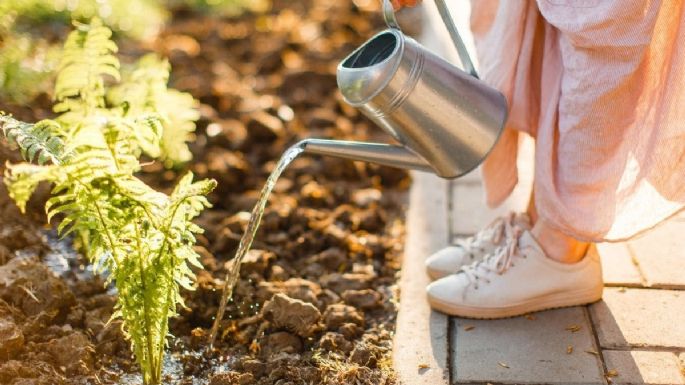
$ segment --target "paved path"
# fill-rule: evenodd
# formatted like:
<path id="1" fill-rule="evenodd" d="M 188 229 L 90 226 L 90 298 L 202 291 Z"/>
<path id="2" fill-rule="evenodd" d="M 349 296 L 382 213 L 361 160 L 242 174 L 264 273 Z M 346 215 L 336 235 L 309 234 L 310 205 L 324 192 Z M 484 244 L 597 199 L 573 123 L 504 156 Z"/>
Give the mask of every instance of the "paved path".
<path id="1" fill-rule="evenodd" d="M 425 300 L 424 288 L 428 281 L 423 269 L 424 258 L 456 237 L 474 232 L 500 213 L 523 202 L 523 193 L 516 194 L 505 208 L 494 211 L 486 209 L 482 197 L 482 185 L 475 174 L 455 181 L 445 181 L 427 174 L 415 173 L 408 217 L 408 238 L 402 275 L 400 309 L 396 339 L 395 361 L 400 379 L 405 384 L 623 384 L 685 384 L 685 216 L 678 216 L 638 238 L 625 243 L 598 245 L 602 261 L 606 286 L 603 301 L 592 305 L 541 312 L 524 317 L 492 321 L 449 318 L 430 310 Z"/>
<path id="2" fill-rule="evenodd" d="M 454 181 L 445 181 L 427 174 L 415 173 L 408 216 L 408 237 L 401 281 L 400 309 L 395 344 L 395 364 L 400 382 L 410 385 L 481 384 L 685 384 L 685 216 L 680 215 L 637 239 L 624 243 L 599 245 L 606 287 L 603 300 L 594 305 L 541 312 L 525 317 L 491 321 L 479 321 L 446 317 L 430 310 L 425 300 L 424 288 L 428 281 L 423 270 L 423 259 L 432 252 L 446 245 L 457 237 L 472 234 L 502 213 L 525 208 L 532 178 L 532 148 L 529 142 L 519 163 L 521 183 L 512 197 L 498 210 L 488 210 L 483 202 L 481 181 L 478 171 Z M 459 13 L 458 20 L 463 31 L 468 9 L 463 0 L 455 0 L 453 4 Z M 423 43 L 438 51 L 446 49 L 434 36 L 445 36 L 435 30 Z M 435 27 L 435 14 L 429 13 L 427 21 Z"/>

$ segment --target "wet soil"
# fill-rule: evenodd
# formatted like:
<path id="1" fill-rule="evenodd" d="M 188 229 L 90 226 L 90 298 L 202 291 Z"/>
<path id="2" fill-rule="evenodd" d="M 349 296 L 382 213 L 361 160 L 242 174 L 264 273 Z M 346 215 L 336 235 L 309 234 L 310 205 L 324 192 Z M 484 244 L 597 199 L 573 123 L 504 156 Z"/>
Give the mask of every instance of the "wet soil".
<path id="1" fill-rule="evenodd" d="M 241 277 L 227 311 L 216 346 L 210 351 L 206 344 L 225 275 L 263 183 L 284 149 L 302 138 L 313 137 L 355 140 L 389 140 L 355 110 L 345 104 L 336 89 L 334 68 L 341 59 L 382 26 L 375 2 L 315 0 L 291 1 L 277 0 L 268 14 L 221 18 L 176 9 L 173 20 L 155 41 L 147 43 L 119 42 L 128 59 L 152 49 L 171 59 L 174 87 L 192 93 L 200 102 L 201 115 L 195 141 L 190 145 L 195 159 L 186 166 L 200 177 L 215 178 L 220 184 L 211 197 L 214 206 L 197 220 L 206 231 L 197 244 L 205 270 L 197 271 L 196 291 L 183 293 L 187 307 L 172 321 L 165 384 L 393 384 L 390 354 L 396 311 L 396 284 L 404 238 L 404 205 L 409 179 L 404 171 L 335 159 L 303 156 L 296 160 L 279 181 L 265 213 L 258 236 L 241 269 Z M 42 206 L 49 192 L 48 186 L 41 187 L 29 206 L 27 215 L 20 214 L 1 186 L 0 197 L 0 384 L 140 384 L 135 363 L 117 322 L 108 322 L 115 302 L 112 290 L 90 272 L 86 262 L 46 226 Z M 144 167 L 143 179 L 161 190 L 168 190 L 185 170 L 166 170 L 157 162 Z M 43 95 L 29 107 L 0 104 L 0 108 L 30 122 L 50 115 L 48 95 Z M 20 160 L 7 143 L 0 140 L 0 162 Z"/>

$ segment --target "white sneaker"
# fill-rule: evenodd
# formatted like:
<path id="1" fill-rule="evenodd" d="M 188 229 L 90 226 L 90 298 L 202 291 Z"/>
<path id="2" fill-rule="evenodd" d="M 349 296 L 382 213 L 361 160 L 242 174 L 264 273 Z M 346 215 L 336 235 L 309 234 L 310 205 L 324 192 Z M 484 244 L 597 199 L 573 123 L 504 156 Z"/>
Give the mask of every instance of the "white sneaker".
<path id="1" fill-rule="evenodd" d="M 599 300 L 602 296 L 603 286 L 601 266 L 595 246 L 591 245 L 586 256 L 579 262 L 572 264 L 565 264 L 547 258 L 539 245 L 529 232 L 525 230 L 520 237 L 511 241 L 480 261 L 464 267 L 457 273 L 438 280 L 427 286 L 428 299 L 433 309 L 455 316 L 482 319 L 511 317 L 548 309 L 588 304 Z"/>
<path id="2" fill-rule="evenodd" d="M 496 219 L 488 226 L 471 237 L 457 240 L 455 245 L 444 248 L 433 254 L 426 259 L 426 269 L 429 276 L 433 279 L 438 279 L 457 272 L 464 266 L 483 259 L 487 255 L 495 251 L 497 247 L 501 246 L 510 239 L 519 230 L 529 230 L 531 227 L 530 220 L 527 214 L 516 214 L 512 212 L 507 215 Z"/>

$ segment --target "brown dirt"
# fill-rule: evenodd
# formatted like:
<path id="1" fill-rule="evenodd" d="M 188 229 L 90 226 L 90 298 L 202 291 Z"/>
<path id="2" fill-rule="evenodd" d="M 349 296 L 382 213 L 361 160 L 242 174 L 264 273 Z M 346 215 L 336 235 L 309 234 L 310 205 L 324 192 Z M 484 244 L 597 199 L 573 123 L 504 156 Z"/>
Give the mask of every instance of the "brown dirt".
<path id="1" fill-rule="evenodd" d="M 198 271 L 197 291 L 184 293 L 187 308 L 170 325 L 175 338 L 170 344 L 167 384 L 244 384 L 357 383 L 380 384 L 393 383 L 389 362 L 395 315 L 396 283 L 403 243 L 403 205 L 408 179 L 404 171 L 327 158 L 297 158 L 278 183 L 266 211 L 254 249 L 246 259 L 215 350 L 206 351 L 207 334 L 216 312 L 223 280 L 262 185 L 281 153 L 291 144 L 307 136 L 353 140 L 387 140 L 367 120 L 341 100 L 335 85 L 335 64 L 351 50 L 382 27 L 374 2 L 364 10 L 347 1 L 313 0 L 292 1 L 276 0 L 270 14 L 221 19 L 180 10 L 160 37 L 148 45 L 122 41 L 122 52 L 131 58 L 150 48 L 170 58 L 173 68 L 173 86 L 192 93 L 201 103 L 202 116 L 192 148 L 195 160 L 187 166 L 200 177 L 216 178 L 220 185 L 211 197 L 214 207 L 197 220 L 206 230 L 197 247 L 206 270 Z M 128 384 L 137 369 L 117 322 L 108 323 L 115 300 L 101 279 L 84 270 L 85 262 L 43 227 L 42 203 L 50 190 L 42 187 L 30 204 L 28 215 L 20 215 L 0 186 L 0 342 L 0 384 Z M 146 182 L 167 190 L 184 170 L 168 171 L 156 163 L 144 167 Z M 31 108 L 0 104 L 0 108 L 30 121 L 48 116 L 48 96 L 41 96 Z M 0 162 L 19 159 L 4 142 L 0 142 Z M 66 253 L 67 268 L 55 273 L 51 257 Z"/>

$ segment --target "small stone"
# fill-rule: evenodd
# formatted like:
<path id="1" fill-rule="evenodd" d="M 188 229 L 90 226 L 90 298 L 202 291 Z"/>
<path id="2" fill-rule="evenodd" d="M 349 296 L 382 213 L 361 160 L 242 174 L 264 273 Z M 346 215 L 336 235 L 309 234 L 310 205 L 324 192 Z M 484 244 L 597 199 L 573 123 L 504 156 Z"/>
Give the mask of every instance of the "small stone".
<path id="1" fill-rule="evenodd" d="M 302 351 L 303 347 L 302 341 L 296 335 L 286 332 L 276 332 L 262 337 L 260 341 L 261 351 L 262 355 L 267 358 L 280 353 L 285 353 L 290 354 L 299 353 Z"/>
<path id="2" fill-rule="evenodd" d="M 328 249 L 327 249 L 322 252 L 311 257 L 311 262 L 320 264 L 331 270 L 338 270 L 340 266 L 347 262 L 346 253 L 341 249 L 337 247 L 333 247 Z"/>
<path id="3" fill-rule="evenodd" d="M 333 273 L 322 276 L 320 280 L 323 286 L 335 291 L 336 293 L 341 294 L 345 291 L 350 290 L 361 290 L 370 288 L 373 276 L 361 273 L 346 273 L 342 274 L 338 273 Z"/>
<path id="4" fill-rule="evenodd" d="M 243 370 L 252 374 L 255 378 L 259 378 L 263 376 L 265 372 L 266 368 L 266 364 L 258 360 L 253 359 L 249 359 L 242 362 Z"/>
<path id="5" fill-rule="evenodd" d="M 350 355 L 350 362 L 363 366 L 368 366 L 366 367 L 372 368 L 376 367 L 377 363 L 377 359 L 376 355 L 368 345 L 363 343 L 359 343 L 354 349 Z"/>
<path id="6" fill-rule="evenodd" d="M 259 282 L 257 290 L 257 297 L 262 303 L 278 293 L 284 293 L 289 297 L 311 303 L 316 303 L 318 295 L 320 295 L 322 291 L 320 286 L 314 282 L 298 278 L 292 278 L 284 282 Z"/>
<path id="7" fill-rule="evenodd" d="M 1 244 L 0 245 L 0 265 L 4 265 L 6 263 L 12 258 L 13 254 L 5 245 Z"/>
<path id="8" fill-rule="evenodd" d="M 251 373 L 241 373 L 233 371 L 228 371 L 230 372 L 218 373 L 213 375 L 210 380 L 209 385 L 246 385 L 253 384 L 255 380 Z"/>
<path id="9" fill-rule="evenodd" d="M 334 111 L 327 108 L 315 108 L 310 111 L 305 115 L 304 122 L 305 126 L 309 129 L 319 128 L 334 127 L 336 122 L 337 116 Z"/>
<path id="10" fill-rule="evenodd" d="M 241 121 L 233 119 L 219 121 L 218 123 L 211 123 L 207 128 L 207 133 L 210 138 L 210 143 L 234 149 L 238 149 L 242 147 L 247 137 L 247 130 L 245 126 Z M 212 136 L 212 131 L 216 131 L 216 134 Z"/>
<path id="11" fill-rule="evenodd" d="M 35 316 L 42 312 L 56 316 L 61 313 L 65 315 L 75 300 L 74 296 L 63 280 L 57 277 L 43 264 L 33 259 L 20 259 L 16 258 L 11 260 L 6 264 L 0 267 L 0 297 L 20 309 L 28 316 Z"/>
<path id="12" fill-rule="evenodd" d="M 324 323 L 326 326 L 327 330 L 335 331 L 336 330 L 343 325 L 347 323 L 351 323 L 363 327 L 364 325 L 364 316 L 356 309 L 354 307 L 342 304 L 334 304 L 327 308 L 324 314 Z"/>
<path id="13" fill-rule="evenodd" d="M 377 291 L 369 289 L 363 290 L 348 290 L 342 293 L 342 299 L 349 305 L 362 309 L 366 310 L 376 308 L 381 305 L 381 300 L 382 296 Z"/>
<path id="14" fill-rule="evenodd" d="M 59 366 L 65 366 L 67 375 L 81 374 L 85 374 L 89 373 L 93 366 L 94 362 L 93 354 L 94 350 L 87 336 L 80 332 L 75 332 L 68 335 L 51 341 L 45 344 L 45 349 L 52 357 Z"/>
<path id="15" fill-rule="evenodd" d="M 338 328 L 338 332 L 342 334 L 345 338 L 349 340 L 353 340 L 363 334 L 363 329 L 356 324 L 352 323 L 345 323 Z"/>
<path id="16" fill-rule="evenodd" d="M 373 188 L 364 189 L 356 190 L 352 195 L 352 202 L 356 205 L 361 207 L 365 207 L 373 203 L 378 202 L 382 199 L 382 194 L 380 190 Z"/>
<path id="17" fill-rule="evenodd" d="M 241 264 L 241 275 L 246 277 L 254 273 L 261 275 L 263 275 L 269 265 L 277 256 L 273 253 L 268 251 L 256 249 L 251 249 L 244 257 Z"/>
<path id="18" fill-rule="evenodd" d="M 249 164 L 245 158 L 241 153 L 220 149 L 213 148 L 209 150 L 206 156 L 206 172 L 198 172 L 202 170 L 195 170 L 197 174 L 216 179 L 219 182 L 217 188 L 216 193 L 220 196 L 225 196 L 233 192 L 243 192 L 246 187 L 245 181 L 248 177 L 251 169 Z"/>
<path id="19" fill-rule="evenodd" d="M 3 360 L 10 359 L 17 355 L 22 349 L 24 345 L 24 336 L 20 328 L 9 318 L 0 318 L 0 356 Z"/>
<path id="20" fill-rule="evenodd" d="M 271 280 L 280 282 L 285 281 L 290 277 L 283 267 L 277 265 L 273 265 L 270 270 L 269 277 Z"/>
<path id="21" fill-rule="evenodd" d="M 320 348 L 328 352 L 341 352 L 346 354 L 353 350 L 353 344 L 345 338 L 345 336 L 339 333 L 333 332 L 326 332 L 322 337 L 319 342 Z"/>
<path id="22" fill-rule="evenodd" d="M 311 335 L 314 328 L 321 317 L 321 313 L 314 305 L 295 299 L 289 297 L 283 294 L 276 294 L 271 300 L 265 303 L 262 312 L 263 317 L 270 322 L 276 328 L 281 328 L 289 331 L 301 336 L 306 337 Z"/>
<path id="23" fill-rule="evenodd" d="M 300 193 L 302 197 L 307 199 L 312 202 L 317 202 L 325 200 L 328 197 L 330 197 L 330 194 L 327 188 L 317 182 L 313 180 L 308 182 L 301 188 Z"/>
<path id="24" fill-rule="evenodd" d="M 282 121 L 278 118 L 263 111 L 257 111 L 249 115 L 251 119 L 247 124 L 247 131 L 250 138 L 257 142 L 269 142 L 274 140 L 284 134 L 284 126 Z"/>

